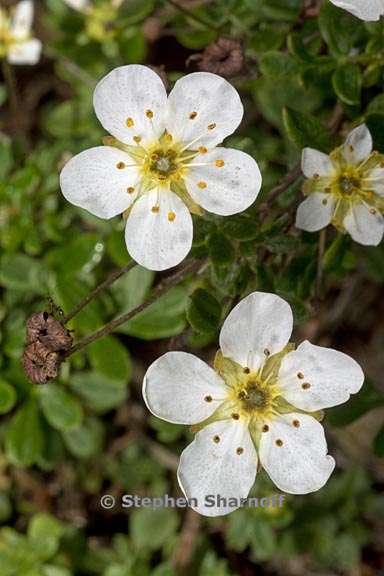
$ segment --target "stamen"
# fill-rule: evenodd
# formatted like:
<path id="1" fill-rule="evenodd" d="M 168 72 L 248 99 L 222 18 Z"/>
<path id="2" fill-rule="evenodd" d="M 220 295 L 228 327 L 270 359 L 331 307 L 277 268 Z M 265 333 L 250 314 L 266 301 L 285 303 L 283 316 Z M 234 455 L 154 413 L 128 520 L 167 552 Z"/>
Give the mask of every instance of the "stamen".
<path id="1" fill-rule="evenodd" d="M 304 379 L 304 374 L 302 372 L 298 372 L 297 375 L 298 378 L 300 379 Z"/>
<path id="2" fill-rule="evenodd" d="M 145 114 L 147 118 L 152 119 L 154 115 L 154 114 L 152 110 L 148 109 L 149 110 L 146 110 Z"/>
<path id="3" fill-rule="evenodd" d="M 241 455 L 244 451 L 245 450 L 241 447 L 238 447 L 236 450 L 236 454 L 239 455 Z"/>
<path id="4" fill-rule="evenodd" d="M 173 211 L 169 211 L 171 212 L 168 212 L 168 221 L 173 222 L 175 220 L 176 216 L 176 215 Z"/>
<path id="5" fill-rule="evenodd" d="M 299 420 L 296 419 L 295 421 L 294 419 L 292 423 L 294 427 L 298 428 L 300 427 L 300 423 Z"/>
<path id="6" fill-rule="evenodd" d="M 125 164 L 125 163 L 121 161 L 116 164 L 116 168 L 120 170 L 124 169 L 126 165 Z"/>
<path id="7" fill-rule="evenodd" d="M 134 136 L 133 139 L 138 145 L 141 141 L 142 140 L 140 136 Z"/>
<path id="8" fill-rule="evenodd" d="M 215 443 L 219 443 L 220 441 L 220 437 L 217 435 L 216 434 L 213 438 L 213 440 Z"/>
<path id="9" fill-rule="evenodd" d="M 220 167 L 219 168 L 224 166 L 224 161 L 221 159 L 219 159 L 215 161 L 215 162 L 216 167 Z"/>
<path id="10" fill-rule="evenodd" d="M 307 382 L 306 382 L 302 384 L 302 389 L 305 390 L 309 389 L 311 386 L 311 384 Z"/>
<path id="11" fill-rule="evenodd" d="M 239 420 L 240 417 L 238 413 L 234 413 L 231 415 L 234 420 Z"/>
<path id="12" fill-rule="evenodd" d="M 243 370 L 243 371 L 245 374 L 249 374 L 250 373 L 250 369 L 249 367 L 245 367 Z"/>
<path id="13" fill-rule="evenodd" d="M 208 151 L 207 148 L 205 146 L 200 146 L 198 149 L 199 153 L 202 154 L 208 153 L 206 152 Z"/>
<path id="14" fill-rule="evenodd" d="M 197 184 L 200 189 L 205 189 L 207 186 L 206 182 L 203 181 L 199 181 L 198 184 Z"/>
<path id="15" fill-rule="evenodd" d="M 269 431 L 269 427 L 266 423 L 262 428 L 262 432 L 264 432 L 264 433 Z"/>
<path id="16" fill-rule="evenodd" d="M 173 139 L 173 137 L 171 133 L 166 132 L 164 135 L 164 137 L 167 141 L 171 142 Z"/>
<path id="17" fill-rule="evenodd" d="M 128 187 L 127 190 L 128 193 L 130 194 L 134 193 L 135 189 L 134 187 Z"/>
<path id="18" fill-rule="evenodd" d="M 377 213 L 376 209 L 372 208 L 370 208 L 369 212 L 373 215 L 375 215 Z"/>
<path id="19" fill-rule="evenodd" d="M 209 129 L 207 130 L 211 130 L 210 131 L 216 128 L 216 123 L 212 123 L 210 124 L 209 124 L 207 128 Z"/>
<path id="20" fill-rule="evenodd" d="M 264 348 L 264 352 L 265 356 L 269 356 L 270 354 L 270 350 L 266 348 L 265 350 Z"/>
<path id="21" fill-rule="evenodd" d="M 191 112 L 189 115 L 189 119 L 193 120 L 194 119 L 197 117 L 197 112 L 195 111 Z"/>
<path id="22" fill-rule="evenodd" d="M 212 401 L 212 396 L 210 395 L 208 395 L 204 397 L 204 400 L 209 403 L 210 402 Z"/>
<path id="23" fill-rule="evenodd" d="M 126 120 L 126 125 L 129 129 L 130 128 L 134 126 L 134 122 L 133 118 L 129 117 Z"/>
<path id="24" fill-rule="evenodd" d="M 158 213 L 160 209 L 159 206 L 153 206 L 151 209 L 152 212 L 154 213 Z"/>
<path id="25" fill-rule="evenodd" d="M 281 439 L 277 439 L 275 442 L 275 444 L 279 447 L 283 446 L 283 441 Z"/>
<path id="26" fill-rule="evenodd" d="M 328 204 L 328 200 L 327 199 L 323 199 L 322 202 L 322 203 L 324 206 Z"/>

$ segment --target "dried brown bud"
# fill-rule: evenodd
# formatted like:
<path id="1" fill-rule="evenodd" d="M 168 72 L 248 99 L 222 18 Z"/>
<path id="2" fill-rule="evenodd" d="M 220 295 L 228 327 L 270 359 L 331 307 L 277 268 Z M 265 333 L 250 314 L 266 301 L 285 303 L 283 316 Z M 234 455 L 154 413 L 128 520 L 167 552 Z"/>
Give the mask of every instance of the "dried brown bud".
<path id="1" fill-rule="evenodd" d="M 43 384 L 52 379 L 57 377 L 59 367 L 61 360 L 59 353 L 50 350 L 40 342 L 35 342 L 28 345 L 24 351 L 22 362 L 23 362 L 24 371 L 31 381 L 37 384 Z"/>
<path id="2" fill-rule="evenodd" d="M 27 334 L 26 336 L 27 344 L 31 344 L 37 342 L 41 342 L 48 350 L 64 352 L 70 349 L 72 342 L 72 338 L 66 328 L 52 316 L 46 312 L 32 314 L 27 321 Z"/>
<path id="3" fill-rule="evenodd" d="M 244 53 L 241 43 L 237 40 L 221 37 L 217 41 L 210 45 L 200 54 L 192 56 L 189 60 L 198 60 L 197 66 L 199 70 L 214 73 L 226 77 L 231 77 L 243 71 L 244 67 Z"/>

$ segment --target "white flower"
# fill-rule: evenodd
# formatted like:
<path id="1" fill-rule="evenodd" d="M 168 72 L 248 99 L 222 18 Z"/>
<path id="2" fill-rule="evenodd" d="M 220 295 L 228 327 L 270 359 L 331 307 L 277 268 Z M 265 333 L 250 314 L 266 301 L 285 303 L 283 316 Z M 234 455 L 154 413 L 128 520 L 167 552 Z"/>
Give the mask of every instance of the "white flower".
<path id="1" fill-rule="evenodd" d="M 99 121 L 114 137 L 106 139 L 109 145 L 92 148 L 72 158 L 64 168 L 60 179 L 62 191 L 67 200 L 102 218 L 110 218 L 128 210 L 125 237 L 127 248 L 133 259 L 151 270 L 162 270 L 177 265 L 188 253 L 192 244 L 193 228 L 190 212 L 201 213 L 201 207 L 218 215 L 230 215 L 245 210 L 255 201 L 261 186 L 261 175 L 255 160 L 241 151 L 217 147 L 219 143 L 236 129 L 242 119 L 243 109 L 238 93 L 225 79 L 214 74 L 201 72 L 190 74 L 177 81 L 168 98 L 160 77 L 149 68 L 139 65 L 130 65 L 115 69 L 98 83 L 94 95 L 94 108 Z"/>
<path id="2" fill-rule="evenodd" d="M 294 345 L 289 344 L 293 323 L 291 307 L 284 300 L 273 294 L 254 292 L 240 302 L 226 318 L 220 334 L 220 350 L 216 355 L 215 370 L 193 355 L 182 352 L 170 352 L 157 359 L 149 368 L 143 381 L 143 397 L 150 411 L 160 418 L 173 423 L 196 424 L 197 433 L 194 440 L 182 453 L 178 473 L 179 484 L 188 499 L 196 498 L 198 505 L 194 508 L 200 513 L 211 516 L 226 514 L 239 505 L 208 508 L 205 501 L 206 495 L 219 495 L 225 498 L 246 498 L 253 484 L 258 466 L 263 467 L 280 490 L 295 494 L 304 494 L 318 490 L 326 483 L 335 466 L 335 460 L 328 455 L 324 431 L 315 412 L 344 402 L 361 388 L 364 378 L 361 368 L 354 360 L 342 352 L 313 345 L 304 340 L 295 351 Z"/>
<path id="3" fill-rule="evenodd" d="M 40 40 L 31 37 L 31 31 L 34 9 L 32 0 L 23 0 L 17 4 L 15 8 L 8 13 L 4 8 L 0 8 L 0 58 L 6 58 L 10 64 L 35 64 L 39 61 L 42 45 Z"/>
<path id="4" fill-rule="evenodd" d="M 382 15 L 384 15 L 384 0 L 330 0 L 336 6 L 344 9 L 350 12 L 357 17 L 363 20 L 370 21 L 375 21 L 379 20 Z"/>
<path id="5" fill-rule="evenodd" d="M 298 208 L 296 220 L 297 227 L 310 232 L 318 231 L 331 223 L 340 230 L 348 232 L 355 241 L 365 245 L 378 245 L 384 234 L 384 219 L 382 215 L 384 208 L 384 156 L 376 152 L 372 152 L 372 139 L 368 128 L 363 124 L 353 130 L 348 136 L 344 144 L 329 155 L 310 148 L 304 148 L 302 155 L 302 171 L 308 179 L 304 185 L 304 193 L 309 196 Z"/>
<path id="6" fill-rule="evenodd" d="M 63 0 L 67 5 L 74 9 L 83 12 L 87 12 L 90 8 L 91 10 L 93 5 L 91 1 L 92 0 Z M 110 2 L 105 2 L 106 6 L 108 4 L 113 8 L 117 8 L 122 4 L 123 0 L 110 0 Z"/>

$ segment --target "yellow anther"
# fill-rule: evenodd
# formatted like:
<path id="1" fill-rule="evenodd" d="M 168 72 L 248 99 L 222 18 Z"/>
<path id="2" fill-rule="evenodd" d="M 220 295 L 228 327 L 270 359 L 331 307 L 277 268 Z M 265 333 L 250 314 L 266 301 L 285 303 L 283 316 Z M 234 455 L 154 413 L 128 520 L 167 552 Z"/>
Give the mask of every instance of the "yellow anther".
<path id="1" fill-rule="evenodd" d="M 166 132 L 164 136 L 164 138 L 168 141 L 172 141 L 173 139 L 173 138 L 172 134 L 171 134 L 167 132 Z"/>
<path id="2" fill-rule="evenodd" d="M 294 427 L 298 428 L 300 427 L 300 423 L 299 420 L 295 419 L 292 423 Z"/>
<path id="3" fill-rule="evenodd" d="M 128 117 L 126 121 L 126 124 L 128 128 L 130 128 L 134 126 L 134 122 L 133 118 L 129 117 Z"/>
<path id="4" fill-rule="evenodd" d="M 192 120 L 196 118 L 197 117 L 197 113 L 198 112 L 194 111 L 189 114 L 189 118 Z"/>
<path id="5" fill-rule="evenodd" d="M 220 167 L 219 168 L 224 166 L 225 163 L 224 162 L 222 159 L 219 159 L 215 161 L 215 162 L 216 167 Z"/>
<path id="6" fill-rule="evenodd" d="M 168 221 L 173 222 L 175 220 L 176 216 L 176 215 L 173 211 L 169 211 L 171 212 L 168 212 Z"/>
<path id="7" fill-rule="evenodd" d="M 151 209 L 152 212 L 154 213 L 158 213 L 160 209 L 159 206 L 153 206 Z"/>
<path id="8" fill-rule="evenodd" d="M 148 117 L 146 118 L 152 119 L 154 115 L 153 111 L 149 109 L 147 111 L 146 109 L 145 115 Z"/>
<path id="9" fill-rule="evenodd" d="M 200 189 L 205 189 L 207 186 L 206 182 L 203 181 L 199 181 L 198 184 L 197 184 Z"/>
<path id="10" fill-rule="evenodd" d="M 139 136 L 134 136 L 133 139 L 138 145 L 141 141 L 141 137 Z"/>
<path id="11" fill-rule="evenodd" d="M 125 163 L 121 161 L 116 164 L 117 169 L 119 169 L 120 170 L 125 168 Z"/>
<path id="12" fill-rule="evenodd" d="M 212 130 L 216 128 L 216 123 L 212 123 L 208 125 L 208 130 Z"/>
<path id="13" fill-rule="evenodd" d="M 200 146 L 198 149 L 199 153 L 201 154 L 205 154 L 207 152 L 207 148 L 204 146 Z"/>
<path id="14" fill-rule="evenodd" d="M 128 193 L 130 194 L 134 193 L 135 189 L 134 187 L 128 187 L 127 190 Z"/>

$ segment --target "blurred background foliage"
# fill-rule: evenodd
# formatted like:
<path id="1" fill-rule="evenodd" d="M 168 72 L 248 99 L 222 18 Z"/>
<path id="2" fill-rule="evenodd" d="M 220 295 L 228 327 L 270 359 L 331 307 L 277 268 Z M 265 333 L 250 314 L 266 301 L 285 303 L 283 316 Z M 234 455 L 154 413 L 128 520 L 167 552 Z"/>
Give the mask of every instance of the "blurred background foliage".
<path id="1" fill-rule="evenodd" d="M 38 66 L 14 68 L 20 101 L 15 115 L 6 84 L 0 84 L 1 123 L 0 144 L 0 414 L 0 576 L 166 576 L 192 574 L 211 576 L 267 574 L 288 575 L 374 575 L 384 573 L 384 394 L 383 319 L 384 247 L 365 248 L 328 229 L 324 250 L 319 250 L 319 235 L 298 232 L 293 225 L 302 182 L 297 165 L 303 145 L 327 151 L 338 145 L 351 127 L 366 120 L 378 149 L 384 154 L 384 21 L 365 24 L 323 0 L 127 0 L 114 10 L 107 0 L 92 0 L 93 8 L 86 14 L 71 9 L 61 0 L 36 1 L 35 31 L 44 43 L 44 56 Z M 123 239 L 124 220 L 103 221 L 65 202 L 58 189 L 58 173 L 69 156 L 99 143 L 104 134 L 92 110 L 92 90 L 98 79 L 120 64 L 142 62 L 154 67 L 170 85 L 180 76 L 205 65 L 201 53 L 221 36 L 239 41 L 244 60 L 241 69 L 229 74 L 245 105 L 244 122 L 227 143 L 256 157 L 263 174 L 263 194 L 247 213 L 222 219 L 208 214 L 196 220 L 192 257 L 206 259 L 203 271 L 184 280 L 112 335 L 99 340 L 63 364 L 58 380 L 39 387 L 28 382 L 20 365 L 25 339 L 25 320 L 31 313 L 60 306 L 66 313 L 111 271 L 130 262 Z M 182 509 L 101 509 L 101 494 L 180 495 L 175 473 L 178 456 L 191 435 L 184 427 L 168 424 L 149 415 L 141 399 L 141 379 L 148 364 L 169 349 L 192 350 L 210 362 L 215 353 L 219 328 L 227 312 L 243 295 L 254 289 L 277 292 L 294 306 L 297 342 L 308 337 L 314 342 L 344 350 L 360 362 L 368 376 L 363 390 L 346 405 L 329 410 L 325 421 L 330 450 L 336 457 L 338 468 L 325 488 L 311 496 L 287 497 L 283 509 L 241 509 L 224 518 L 207 519 Z M 136 266 L 69 323 L 76 340 L 143 302 L 162 276 Z M 276 493 L 264 472 L 259 473 L 252 495 L 261 496 Z"/>

